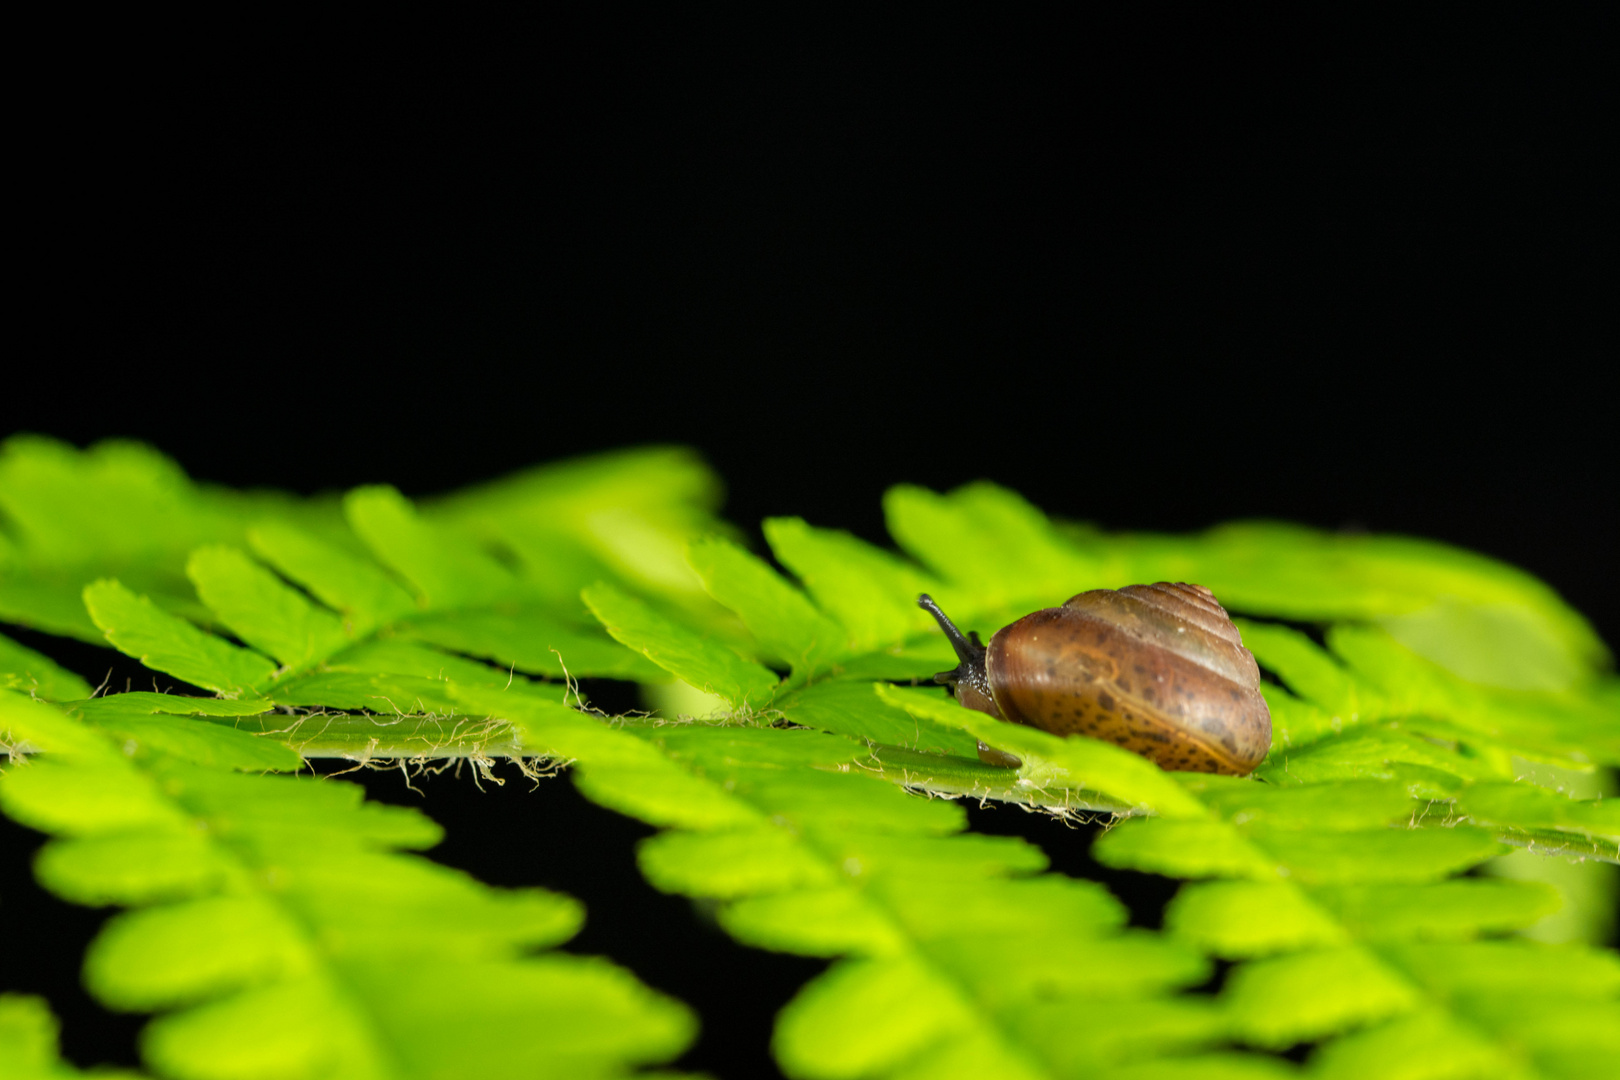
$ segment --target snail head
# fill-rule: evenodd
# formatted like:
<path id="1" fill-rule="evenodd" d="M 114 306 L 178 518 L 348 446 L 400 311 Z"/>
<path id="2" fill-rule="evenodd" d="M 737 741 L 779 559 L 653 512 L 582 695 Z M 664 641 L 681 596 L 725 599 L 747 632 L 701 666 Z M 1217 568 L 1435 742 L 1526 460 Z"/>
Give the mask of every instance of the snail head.
<path id="1" fill-rule="evenodd" d="M 948 686 L 962 704 L 997 717 L 1001 715 L 995 704 L 986 669 L 987 650 L 976 631 L 964 636 L 929 595 L 920 594 L 917 604 L 933 616 L 951 643 L 960 662 L 957 668 L 936 674 L 933 681 Z"/>

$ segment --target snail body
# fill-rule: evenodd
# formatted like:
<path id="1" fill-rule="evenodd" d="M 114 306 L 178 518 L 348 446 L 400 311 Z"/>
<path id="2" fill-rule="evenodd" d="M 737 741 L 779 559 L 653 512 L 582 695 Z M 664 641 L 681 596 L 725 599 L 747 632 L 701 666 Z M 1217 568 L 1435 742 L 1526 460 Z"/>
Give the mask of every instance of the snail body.
<path id="1" fill-rule="evenodd" d="M 1036 727 L 1060 736 L 1078 733 L 1114 743 L 1154 761 L 1165 769 L 1243 775 L 1252 771 L 1270 750 L 1270 713 L 1259 691 L 1259 671 L 1253 656 L 1243 645 L 1238 631 L 1209 588 L 1182 583 L 1161 583 L 1082 592 L 1059 607 L 1039 610 L 997 631 L 986 647 L 974 633 L 965 637 L 926 594 L 918 604 L 935 616 L 958 654 L 959 667 L 934 679 L 951 687 L 960 704 L 1006 721 Z M 980 743 L 980 757 L 988 763 L 1017 766 L 1019 759 Z"/>

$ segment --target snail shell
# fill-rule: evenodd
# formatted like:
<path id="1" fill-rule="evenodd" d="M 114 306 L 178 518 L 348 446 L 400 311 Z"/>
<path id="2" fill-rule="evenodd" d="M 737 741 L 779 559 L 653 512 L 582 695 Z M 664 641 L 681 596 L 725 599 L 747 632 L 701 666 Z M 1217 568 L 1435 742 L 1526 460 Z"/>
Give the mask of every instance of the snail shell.
<path id="1" fill-rule="evenodd" d="M 997 631 L 986 648 L 975 634 L 965 638 L 926 595 L 918 603 L 933 613 L 955 646 L 962 665 L 935 678 L 950 685 L 963 706 L 1060 735 L 1079 733 L 1114 743 L 1150 759 L 1166 769 L 1243 775 L 1252 771 L 1270 750 L 1270 713 L 1259 691 L 1259 669 L 1227 614 L 1207 587 L 1182 583 L 1161 583 L 1082 592 L 1059 607 L 1039 610 Z M 981 745 L 980 757 L 991 763 L 1017 765 L 1017 758 Z"/>

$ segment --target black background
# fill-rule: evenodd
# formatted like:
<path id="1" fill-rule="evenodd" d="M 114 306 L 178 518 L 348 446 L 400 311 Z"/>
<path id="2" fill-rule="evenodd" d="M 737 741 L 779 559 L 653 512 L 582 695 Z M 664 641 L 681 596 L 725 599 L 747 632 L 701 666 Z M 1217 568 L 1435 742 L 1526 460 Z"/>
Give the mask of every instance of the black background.
<path id="1" fill-rule="evenodd" d="M 547 459 L 640 442 L 696 445 L 728 482 L 727 514 L 745 527 L 784 512 L 883 541 L 879 495 L 900 480 L 942 488 L 985 476 L 1016 488 L 1053 513 L 1122 528 L 1190 529 L 1245 515 L 1425 535 L 1475 548 L 1535 571 L 1620 642 L 1614 392 L 1613 176 L 1600 165 L 1614 120 L 1603 105 L 1614 30 L 1599 5 L 1357 8 L 1325 20 L 1288 6 L 1139 4 L 1123 14 L 981 13 L 888 20 L 712 9 L 696 14 L 548 5 L 543 20 L 499 25 L 301 22 L 47 27 L 37 38 L 40 77 L 19 107 L 13 343 L 6 366 L 3 425 L 86 443 L 112 434 L 150 440 L 205 480 L 315 491 L 380 480 L 426 495 Z M 683 1065 L 761 1076 L 768 1016 L 818 964 L 730 947 L 681 901 L 655 896 L 633 872 L 630 843 L 641 827 L 589 807 L 565 783 L 482 796 L 440 778 L 423 805 L 452 830 L 441 857 L 500 884 L 553 884 L 587 900 L 593 921 L 575 948 L 612 955 L 704 1011 L 708 1035 Z M 127 1059 L 129 1034 L 72 992 L 72 973 L 7 956 L 5 985 L 46 990 L 63 1013 L 76 1060 Z M 99 917 L 31 894 L 10 854 L 0 908 L 73 956 Z M 1084 837 L 1003 812 L 974 821 L 996 831 L 1030 827 L 1061 867 L 1084 873 Z M 1163 890 L 1134 879 L 1118 883 L 1150 925 Z M 395 778 L 368 780 L 378 798 L 416 800 Z M 99 682 L 104 657 L 58 653 Z M 38 839 L 7 825 L 17 856 Z"/>

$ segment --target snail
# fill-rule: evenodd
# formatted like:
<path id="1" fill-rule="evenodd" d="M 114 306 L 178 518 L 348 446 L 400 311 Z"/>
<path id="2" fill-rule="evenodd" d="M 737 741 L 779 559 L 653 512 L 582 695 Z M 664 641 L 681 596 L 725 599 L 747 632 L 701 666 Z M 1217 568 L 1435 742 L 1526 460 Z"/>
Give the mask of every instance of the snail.
<path id="1" fill-rule="evenodd" d="M 1061 735 L 1079 733 L 1113 743 L 1149 758 L 1165 769 L 1243 775 L 1252 771 L 1270 750 L 1270 713 L 1258 689 L 1259 673 L 1253 655 L 1242 646 L 1239 632 L 1209 589 L 1182 582 L 1085 591 L 1058 607 L 1036 611 L 997 631 L 986 647 L 975 632 L 965 637 L 927 594 L 919 596 L 918 605 L 931 613 L 952 643 L 961 665 L 936 676 L 964 707 Z M 979 742 L 979 757 L 988 764 L 1017 767 L 1020 759 Z"/>

